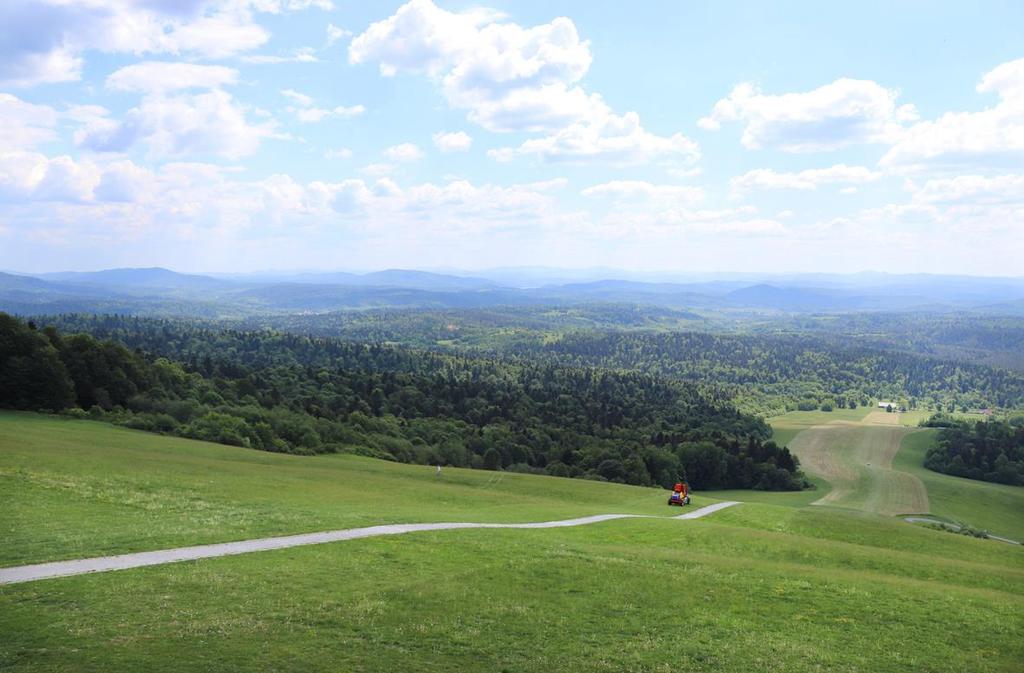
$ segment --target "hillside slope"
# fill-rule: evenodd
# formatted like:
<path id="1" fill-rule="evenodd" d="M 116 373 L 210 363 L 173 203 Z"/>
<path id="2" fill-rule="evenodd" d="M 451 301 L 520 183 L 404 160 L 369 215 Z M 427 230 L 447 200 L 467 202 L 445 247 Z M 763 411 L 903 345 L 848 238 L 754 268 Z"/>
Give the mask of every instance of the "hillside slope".
<path id="1" fill-rule="evenodd" d="M 449 531 L 367 539 L 0 587 L 0 665 L 8 671 L 396 671 L 415 661 L 418 670 L 615 671 L 701 670 L 706 671 L 1013 671 L 1024 655 L 1019 635 L 1024 604 L 1024 554 L 1020 548 L 915 527 L 895 520 L 837 510 L 745 504 L 686 524 L 662 519 L 612 521 L 574 529 Z M 176 540 L 233 539 L 264 527 L 297 533 L 329 523 L 434 517 L 499 520 L 627 510 L 664 514 L 664 491 L 534 476 L 425 468 L 343 456 L 285 456 L 134 432 L 96 423 L 60 420 L 28 414 L 2 414 L 0 420 L 0 477 L 4 502 L 0 515 L 8 565 L 14 557 L 41 559 L 87 550 L 117 551 Z"/>

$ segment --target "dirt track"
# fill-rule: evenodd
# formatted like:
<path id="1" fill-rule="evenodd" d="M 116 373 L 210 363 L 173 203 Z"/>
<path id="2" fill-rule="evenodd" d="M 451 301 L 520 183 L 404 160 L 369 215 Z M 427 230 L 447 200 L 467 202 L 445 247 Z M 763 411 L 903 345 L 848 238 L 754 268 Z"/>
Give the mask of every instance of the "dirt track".
<path id="1" fill-rule="evenodd" d="M 832 485 L 832 490 L 813 504 L 848 507 L 888 515 L 910 514 L 930 511 L 927 492 L 922 482 L 915 476 L 892 469 L 892 460 L 898 451 L 903 437 L 914 430 L 892 424 L 870 424 L 866 423 L 838 423 L 814 426 L 798 434 L 789 445 L 800 460 L 803 468 L 808 474 L 824 479 Z"/>

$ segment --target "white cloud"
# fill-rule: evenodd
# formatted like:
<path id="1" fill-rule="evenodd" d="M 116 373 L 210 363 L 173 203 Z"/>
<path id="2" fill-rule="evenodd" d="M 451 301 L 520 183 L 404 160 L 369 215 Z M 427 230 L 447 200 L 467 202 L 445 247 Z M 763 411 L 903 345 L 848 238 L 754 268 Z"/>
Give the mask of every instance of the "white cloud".
<path id="1" fill-rule="evenodd" d="M 704 199 L 704 190 L 698 187 L 686 185 L 658 185 L 643 181 L 631 180 L 616 180 L 590 187 L 582 190 L 581 194 L 590 197 L 607 197 L 618 201 L 639 200 L 650 200 L 690 205 L 698 203 Z"/>
<path id="2" fill-rule="evenodd" d="M 497 160 L 508 160 L 520 155 L 533 155 L 545 160 L 638 162 L 669 157 L 691 161 L 697 156 L 696 144 L 680 134 L 662 138 L 643 129 L 635 111 L 617 116 L 598 94 L 587 93 L 579 84 L 592 62 L 589 41 L 581 40 L 574 22 L 562 16 L 548 23 L 526 28 L 503 20 L 503 15 L 480 9 L 457 13 L 440 9 L 429 0 L 411 0 L 387 19 L 374 23 L 349 43 L 349 61 L 354 64 L 376 62 L 383 76 L 393 76 L 400 72 L 423 73 L 438 83 L 451 108 L 466 110 L 469 120 L 493 132 L 546 132 L 548 136 L 492 153 Z"/>
<path id="3" fill-rule="evenodd" d="M 395 169 L 394 165 L 386 163 L 371 163 L 361 168 L 360 172 L 365 175 L 372 176 L 384 176 L 392 173 Z"/>
<path id="4" fill-rule="evenodd" d="M 258 227 L 264 236 L 284 235 L 293 241 L 296 226 L 324 232 L 345 229 L 385 236 L 396 235 L 440 237 L 547 225 L 560 220 L 553 194 L 566 185 L 564 180 L 509 185 L 475 184 L 464 180 L 403 186 L 388 178 L 300 182 L 283 173 L 255 181 L 234 180 L 226 169 L 208 164 L 170 163 L 153 172 L 122 159 L 107 163 L 22 152 L 0 154 L 0 208 L 32 208 L 33 220 L 47 223 L 46 227 L 74 227 L 74 241 L 113 236 L 124 246 L 130 238 L 200 240 L 206 245 L 222 244 L 242 230 Z"/>
<path id="5" fill-rule="evenodd" d="M 56 138 L 54 129 L 58 120 L 58 113 L 50 106 L 31 104 L 5 92 L 0 94 L 0 150 L 26 149 Z"/>
<path id="6" fill-rule="evenodd" d="M 353 39 L 349 47 L 349 61 L 354 64 L 372 61 L 378 62 L 382 76 L 392 76 L 401 70 L 437 75 L 452 68 L 456 61 L 472 52 L 480 43 L 480 28 L 495 18 L 494 14 L 477 10 L 460 13 L 449 12 L 441 9 L 428 0 L 412 0 L 398 9 L 391 17 L 375 23 Z"/>
<path id="7" fill-rule="evenodd" d="M 820 185 L 833 184 L 862 184 L 875 181 L 881 178 L 882 174 L 862 166 L 850 166 L 843 164 L 837 164 L 828 168 L 818 169 L 809 169 L 797 172 L 778 172 L 772 169 L 754 169 L 731 180 L 732 189 L 737 192 L 749 191 L 755 189 L 779 189 L 816 190 Z"/>
<path id="8" fill-rule="evenodd" d="M 739 239 L 764 237 L 771 238 L 787 235 L 790 231 L 775 219 L 759 216 L 754 208 L 748 207 L 736 209 L 707 209 L 695 210 L 685 207 L 668 207 L 653 201 L 650 208 L 615 208 L 595 225 L 588 228 L 588 235 L 634 242 L 653 242 L 662 246 L 670 242 L 679 242 L 682 235 L 687 242 L 690 236 L 712 237 L 727 235 L 734 245 Z"/>
<path id="9" fill-rule="evenodd" d="M 995 93 L 999 99 L 996 105 L 979 112 L 949 112 L 933 121 L 923 121 L 914 125 L 902 135 L 880 162 L 883 166 L 917 168 L 926 166 L 934 168 L 991 167 L 998 169 L 1014 169 L 1024 164 L 1024 58 L 1002 64 L 983 76 L 977 87 L 978 93 Z"/>
<path id="10" fill-rule="evenodd" d="M 917 113 L 912 105 L 897 106 L 898 91 L 885 88 L 873 81 L 842 78 L 808 92 L 771 95 L 759 93 L 752 84 L 737 85 L 727 98 L 717 101 L 710 115 L 697 122 L 706 130 L 718 130 L 724 122 L 745 122 L 741 143 L 748 149 L 772 148 L 790 152 L 806 152 L 829 151 L 856 144 L 893 142 L 900 135 L 905 123 L 917 119 Z"/>
<path id="11" fill-rule="evenodd" d="M 656 159 L 678 162 L 687 165 L 696 162 L 700 155 L 697 144 L 680 133 L 668 137 L 658 136 L 643 129 L 637 113 L 631 112 L 619 117 L 606 110 L 592 120 L 572 124 L 546 137 L 531 139 L 514 148 L 503 148 L 489 151 L 488 155 L 498 161 L 508 161 L 517 156 L 534 156 L 544 161 L 557 162 L 562 161 L 579 163 L 595 160 L 620 164 L 637 164 Z"/>
<path id="12" fill-rule="evenodd" d="M 256 64 L 308 63 L 314 63 L 319 61 L 315 50 L 310 47 L 302 47 L 294 50 L 288 55 L 255 54 L 241 57 L 242 62 Z"/>
<path id="13" fill-rule="evenodd" d="M 313 2 L 264 0 L 217 2 L 201 0 L 162 1 L 102 0 L 36 0 L 32 2 L 0 2 L 0 22 L 7 35 L 19 37 L 0 43 L 0 83 L 15 86 L 31 86 L 44 83 L 80 80 L 84 53 L 92 50 L 106 53 L 187 55 L 211 58 L 221 58 L 249 51 L 267 42 L 270 34 L 255 21 L 255 14 L 302 10 L 312 6 L 324 8 L 332 4 L 323 0 Z"/>
<path id="14" fill-rule="evenodd" d="M 0 152 L 0 202 L 55 202 L 84 204 L 134 201 L 145 193 L 153 177 L 151 172 L 129 161 L 122 160 L 100 164 L 90 160 L 77 160 L 65 155 L 51 158 L 35 152 Z"/>
<path id="15" fill-rule="evenodd" d="M 324 154 L 325 158 L 332 159 L 350 159 L 353 155 L 352 149 L 346 148 L 339 148 L 337 149 L 327 150 Z"/>
<path id="16" fill-rule="evenodd" d="M 365 106 L 356 104 L 358 105 L 346 106 L 336 106 L 331 110 L 331 114 L 338 117 L 349 118 L 361 115 L 365 112 Z"/>
<path id="17" fill-rule="evenodd" d="M 394 162 L 414 162 L 422 159 L 424 155 L 421 149 L 413 143 L 403 143 L 385 149 L 382 154 L 387 159 Z"/>
<path id="18" fill-rule="evenodd" d="M 280 93 L 297 105 L 287 107 L 288 111 L 295 115 L 298 120 L 305 123 L 312 123 L 321 121 L 326 118 L 333 117 L 346 119 L 361 115 L 365 112 L 365 107 L 361 105 L 345 106 L 337 106 L 331 109 L 316 107 L 314 98 L 291 89 L 284 89 Z"/>
<path id="19" fill-rule="evenodd" d="M 943 178 L 927 180 L 920 189 L 915 190 L 913 200 L 918 203 L 982 205 L 1016 204 L 1024 207 L 1024 175 L 1016 174 L 1007 174 L 991 177 L 976 175 L 963 175 L 952 178 Z M 1024 210 L 1020 210 L 1018 223 L 1024 228 Z"/>
<path id="20" fill-rule="evenodd" d="M 457 14 L 440 9 L 429 0 L 412 0 L 387 19 L 376 23 L 352 40 L 348 51 L 351 63 L 378 62 L 382 75 L 391 76 L 401 71 L 428 74 L 437 80 L 452 107 L 467 110 L 471 120 L 492 131 L 546 130 L 559 127 L 585 115 L 591 99 L 575 84 L 586 73 L 591 61 L 589 43 L 580 40 L 573 22 L 565 17 L 527 29 L 513 23 L 498 23 L 499 15 L 478 10 Z"/>
<path id="21" fill-rule="evenodd" d="M 122 152 L 138 143 L 144 143 L 152 156 L 184 157 L 196 154 L 236 158 L 254 153 L 263 138 L 276 136 L 275 125 L 272 121 L 252 123 L 246 118 L 245 109 L 237 105 L 229 94 L 219 89 L 202 93 L 173 95 L 153 94 L 145 96 L 137 107 L 130 109 L 121 122 L 97 123 L 77 135 L 79 144 L 95 151 Z"/>
<path id="22" fill-rule="evenodd" d="M 466 133 L 461 130 L 456 132 L 437 132 L 432 135 L 432 139 L 435 145 L 440 151 L 445 153 L 458 152 L 464 152 L 469 150 L 472 144 L 472 138 Z"/>
<path id="23" fill-rule="evenodd" d="M 81 124 L 74 137 L 79 145 L 98 151 L 122 152 L 139 143 L 145 144 L 151 156 L 182 157 L 195 153 L 234 158 L 254 154 L 262 138 L 275 136 L 275 123 L 271 120 L 256 124 L 247 120 L 245 107 L 236 103 L 221 87 L 237 83 L 238 71 L 228 67 L 176 62 L 147 61 L 124 67 L 107 76 L 106 86 L 113 90 L 136 91 L 144 93 L 139 105 L 129 110 L 120 122 L 110 118 L 106 110 L 97 106 L 78 107 L 72 116 Z M 190 89 L 209 89 L 200 93 L 185 93 Z"/>
<path id="24" fill-rule="evenodd" d="M 127 66 L 119 69 L 106 78 L 106 87 L 116 90 L 144 92 L 166 92 L 194 88 L 218 88 L 237 83 L 238 73 L 235 69 L 222 66 L 202 65 L 178 62 L 164 62 L 148 61 Z"/>
<path id="25" fill-rule="evenodd" d="M 330 109 L 311 107 L 313 108 L 289 108 L 295 115 L 299 121 L 308 123 L 321 121 L 326 118 L 331 117 L 344 118 L 350 118 L 361 115 L 366 109 L 361 105 L 353 106 L 340 106 Z"/>
<path id="26" fill-rule="evenodd" d="M 332 23 L 328 23 L 326 31 L 326 46 L 331 46 L 347 37 L 351 36 L 352 32 L 341 27 L 337 26 Z"/>

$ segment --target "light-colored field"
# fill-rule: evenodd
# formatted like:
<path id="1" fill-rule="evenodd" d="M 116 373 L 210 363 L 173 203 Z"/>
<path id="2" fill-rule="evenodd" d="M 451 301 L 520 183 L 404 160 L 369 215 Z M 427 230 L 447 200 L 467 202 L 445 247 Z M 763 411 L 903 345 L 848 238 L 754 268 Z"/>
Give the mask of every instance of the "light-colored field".
<path id="1" fill-rule="evenodd" d="M 883 515 L 919 514 L 935 517 L 1017 540 L 1024 540 L 1024 488 L 959 478 L 930 471 L 923 467 L 925 453 L 935 440 L 937 430 L 916 427 L 927 412 L 914 411 L 898 414 L 861 408 L 836 412 L 795 412 L 770 419 L 776 440 L 790 447 L 800 459 L 805 474 L 818 486 L 818 490 L 795 493 L 720 491 L 706 494 L 718 498 L 799 507 L 811 504 L 855 509 Z"/>
<path id="2" fill-rule="evenodd" d="M 892 412 L 888 412 L 881 410 L 873 410 L 864 417 L 863 422 L 874 425 L 886 425 L 897 426 L 901 425 L 901 417 L 903 414 Z"/>

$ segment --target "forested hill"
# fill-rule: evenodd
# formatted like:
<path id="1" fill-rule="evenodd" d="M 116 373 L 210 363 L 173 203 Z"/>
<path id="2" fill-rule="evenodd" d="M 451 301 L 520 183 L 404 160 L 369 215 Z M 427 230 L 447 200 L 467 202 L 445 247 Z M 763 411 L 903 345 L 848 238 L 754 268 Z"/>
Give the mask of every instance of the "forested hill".
<path id="1" fill-rule="evenodd" d="M 333 334 L 356 341 L 395 340 L 424 349 L 476 357 L 497 355 L 518 360 L 631 371 L 714 386 L 723 391 L 743 410 L 767 417 L 798 408 L 836 408 L 867 405 L 878 399 L 891 399 L 911 407 L 941 411 L 959 411 L 989 407 L 1018 408 L 1024 406 L 1024 374 L 1011 370 L 883 349 L 850 338 L 847 343 L 832 336 L 788 334 L 727 334 L 643 328 L 663 324 L 664 314 L 621 306 L 616 310 L 550 309 L 537 314 L 526 309 L 498 312 L 369 312 L 268 319 L 269 323 L 294 333 Z M 82 331 L 181 360 L 199 368 L 205 355 L 225 352 L 213 343 L 231 333 L 209 328 L 200 339 L 192 336 L 201 328 L 179 321 L 119 316 L 65 315 L 38 319 L 68 332 Z M 273 348 L 267 353 L 243 352 L 247 361 L 265 367 L 285 355 Z M 314 364 L 329 351 L 319 347 L 306 354 L 301 341 L 289 357 Z M 613 316 L 634 329 L 580 329 L 583 323 L 610 325 Z M 228 348 L 247 350 L 265 345 L 228 344 Z M 329 338 L 324 343 L 341 343 Z"/>
<path id="2" fill-rule="evenodd" d="M 737 402 L 766 415 L 796 408 L 829 408 L 866 405 L 877 399 L 898 400 L 910 407 L 950 411 L 984 407 L 1016 408 L 1024 405 L 1024 376 L 1020 372 L 852 345 L 844 346 L 829 344 L 816 337 L 793 335 L 720 335 L 690 332 L 616 332 L 578 331 L 539 341 L 518 340 L 506 350 L 519 356 L 547 358 L 568 365 L 624 369 L 691 381 L 710 381 L 733 386 Z"/>
<path id="3" fill-rule="evenodd" d="M 937 444 L 928 450 L 925 462 L 927 468 L 940 472 L 966 478 L 1016 485 L 1024 485 L 1024 418 L 1016 417 L 1009 420 L 968 421 L 938 414 L 930 419 L 926 425 L 940 428 Z"/>
<path id="4" fill-rule="evenodd" d="M 134 331 L 130 318 L 117 324 L 119 344 L 83 334 L 64 336 L 51 327 L 41 329 L 0 313 L 0 407 L 46 410 L 71 409 L 72 415 L 96 417 L 143 429 L 267 450 L 305 453 L 350 450 L 405 461 L 516 470 L 664 486 L 683 476 L 696 487 L 798 489 L 804 482 L 790 453 L 767 439 L 771 432 L 762 420 L 742 414 L 708 388 L 635 372 L 612 372 L 547 363 L 513 362 L 421 352 L 399 348 L 275 333 L 202 330 L 173 323 L 143 323 Z"/>

